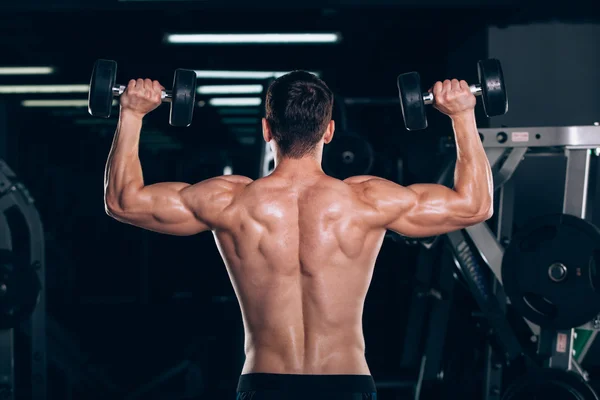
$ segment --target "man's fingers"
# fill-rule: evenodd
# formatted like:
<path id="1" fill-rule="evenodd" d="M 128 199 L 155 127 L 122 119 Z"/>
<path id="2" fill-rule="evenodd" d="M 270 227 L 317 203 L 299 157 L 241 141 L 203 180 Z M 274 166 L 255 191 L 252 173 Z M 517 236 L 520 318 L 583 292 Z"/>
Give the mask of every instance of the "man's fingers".
<path id="1" fill-rule="evenodd" d="M 143 95 L 147 97 L 151 97 L 153 93 L 152 92 L 153 88 L 152 84 L 152 80 L 146 78 L 143 82 Z"/>
<path id="2" fill-rule="evenodd" d="M 451 81 L 449 80 L 444 80 L 443 84 L 443 88 L 446 92 L 451 90 L 452 88 Z"/>
<path id="3" fill-rule="evenodd" d="M 443 86 L 442 82 L 438 81 L 439 82 L 436 82 L 433 88 L 434 97 L 435 96 L 436 96 L 442 91 L 443 87 Z"/>
<path id="4" fill-rule="evenodd" d="M 453 91 L 457 91 L 460 90 L 460 84 L 458 80 L 456 79 L 452 79 L 451 82 L 451 88 Z"/>
<path id="5" fill-rule="evenodd" d="M 154 91 L 160 92 L 164 90 L 164 88 L 159 82 L 155 80 L 152 85 Z"/>
<path id="6" fill-rule="evenodd" d="M 467 90 L 469 89 L 469 85 L 468 84 L 465 80 L 461 80 L 460 83 L 460 88 L 463 89 L 467 89 Z"/>

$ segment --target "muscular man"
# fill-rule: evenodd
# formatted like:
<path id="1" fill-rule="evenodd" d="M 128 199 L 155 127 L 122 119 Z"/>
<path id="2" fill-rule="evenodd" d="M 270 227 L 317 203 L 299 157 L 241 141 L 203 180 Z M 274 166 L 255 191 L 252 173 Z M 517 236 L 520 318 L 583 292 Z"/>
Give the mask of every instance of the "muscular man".
<path id="1" fill-rule="evenodd" d="M 105 203 L 107 213 L 117 220 L 153 231 L 174 235 L 192 235 L 209 230 L 213 233 L 241 307 L 245 332 L 245 362 L 238 386 L 238 399 L 288 399 L 293 398 L 376 399 L 376 389 L 366 361 L 362 324 L 363 305 L 372 276 L 375 262 L 387 229 L 412 237 L 428 237 L 460 229 L 486 220 L 492 216 L 492 179 L 489 164 L 478 135 L 473 111 L 476 101 L 466 82 L 455 80 L 436 83 L 433 88 L 437 109 L 451 117 L 457 144 L 457 158 L 454 189 L 434 184 L 420 184 L 404 187 L 374 176 L 357 176 L 341 181 L 326 175 L 321 168 L 322 148 L 333 139 L 332 93 L 323 81 L 308 72 L 295 71 L 279 78 L 269 87 L 266 99 L 266 118 L 262 120 L 263 136 L 276 153 L 276 167 L 270 175 L 254 181 L 244 176 L 221 176 L 192 184 L 171 182 L 145 186 L 138 154 L 138 146 L 143 117 L 161 103 L 161 84 L 148 80 L 131 80 L 121 99 L 121 112 L 105 174 Z"/>

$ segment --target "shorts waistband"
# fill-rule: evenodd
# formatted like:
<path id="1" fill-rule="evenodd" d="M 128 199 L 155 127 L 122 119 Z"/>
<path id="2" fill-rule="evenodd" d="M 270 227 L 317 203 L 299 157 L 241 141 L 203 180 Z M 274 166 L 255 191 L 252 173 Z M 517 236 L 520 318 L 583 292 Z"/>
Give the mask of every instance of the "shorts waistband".
<path id="1" fill-rule="evenodd" d="M 271 390 L 292 391 L 304 391 L 308 390 L 371 393 L 376 392 L 376 388 L 374 380 L 371 375 L 314 375 L 292 374 L 249 373 L 240 376 L 237 389 L 238 392 Z"/>

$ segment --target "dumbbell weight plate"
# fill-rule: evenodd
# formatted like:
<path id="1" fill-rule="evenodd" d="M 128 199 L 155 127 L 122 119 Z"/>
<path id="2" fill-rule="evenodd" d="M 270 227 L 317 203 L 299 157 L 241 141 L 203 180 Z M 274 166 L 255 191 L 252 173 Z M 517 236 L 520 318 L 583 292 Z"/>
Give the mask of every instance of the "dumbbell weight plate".
<path id="1" fill-rule="evenodd" d="M 170 117 L 170 125 L 177 126 L 186 127 L 191 124 L 195 102 L 195 97 L 197 77 L 195 71 L 183 69 L 176 69 L 174 77 L 172 95 L 172 101 Z"/>
<path id="2" fill-rule="evenodd" d="M 325 147 L 323 161 L 323 169 L 329 175 L 342 180 L 352 176 L 369 174 L 373 165 L 374 159 L 374 152 L 370 143 L 366 139 L 356 134 L 350 133 L 346 133 L 339 136 Z"/>
<path id="3" fill-rule="evenodd" d="M 488 59 L 478 61 L 478 75 L 482 91 L 482 98 L 485 112 L 488 117 L 503 115 L 508 111 L 508 105 L 506 89 L 502 70 L 500 62 L 496 59 Z"/>
<path id="4" fill-rule="evenodd" d="M 410 131 L 415 130 L 421 130 L 427 128 L 427 120 L 425 110 L 425 105 L 423 99 L 423 92 L 421 87 L 420 76 L 417 72 L 410 72 L 399 75 L 397 79 L 401 108 L 405 123 L 406 129 Z"/>
<path id="5" fill-rule="evenodd" d="M 10 329 L 17 326 L 31 316 L 38 302 L 41 289 L 41 283 L 37 274 L 33 267 L 22 262 L 11 252 L 5 249 L 0 249 L 0 330 Z"/>
<path id="6" fill-rule="evenodd" d="M 566 371 L 555 368 L 542 368 L 544 369 L 527 374 L 513 382 L 506 390 L 502 397 L 502 400 L 524 400 L 541 399 L 564 400 L 598 400 L 598 396 L 590 385 L 578 374 L 570 371 Z"/>
<path id="7" fill-rule="evenodd" d="M 111 113 L 113 98 L 113 88 L 115 84 L 117 71 L 117 65 L 116 61 L 99 59 L 95 62 L 91 77 L 88 101 L 88 111 L 92 116 L 99 117 L 108 118 Z"/>

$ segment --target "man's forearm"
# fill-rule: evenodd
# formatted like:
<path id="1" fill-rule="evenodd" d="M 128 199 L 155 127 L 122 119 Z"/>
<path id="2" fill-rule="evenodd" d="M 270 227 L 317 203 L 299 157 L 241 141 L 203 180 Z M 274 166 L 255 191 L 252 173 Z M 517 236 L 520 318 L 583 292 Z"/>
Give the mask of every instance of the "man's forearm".
<path id="1" fill-rule="evenodd" d="M 121 113 L 116 131 L 106 165 L 105 176 L 105 201 L 108 209 L 113 209 L 122 208 L 126 193 L 139 190 L 144 186 L 142 170 L 138 154 L 139 146 L 139 141 L 142 124 L 142 117 L 131 113 Z"/>
<path id="2" fill-rule="evenodd" d="M 457 158 L 454 181 L 454 190 L 466 199 L 476 212 L 487 212 L 491 206 L 491 202 L 493 191 L 493 182 L 489 162 L 479 136 L 475 119 L 474 113 L 470 112 L 459 116 L 453 116 L 452 121 L 455 134 L 457 150 Z"/>

